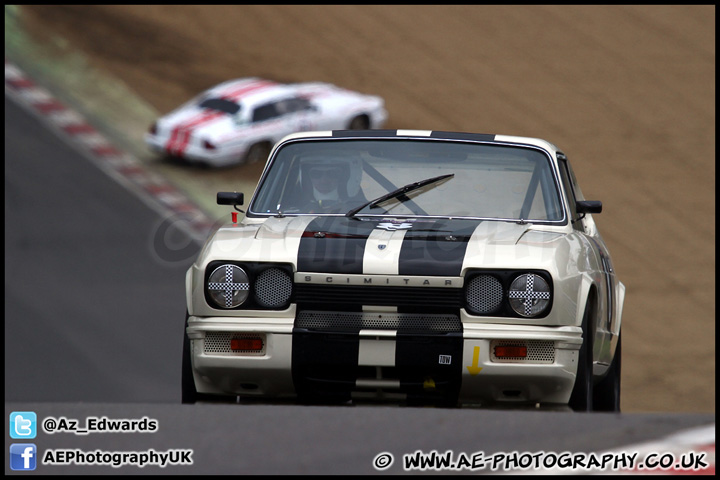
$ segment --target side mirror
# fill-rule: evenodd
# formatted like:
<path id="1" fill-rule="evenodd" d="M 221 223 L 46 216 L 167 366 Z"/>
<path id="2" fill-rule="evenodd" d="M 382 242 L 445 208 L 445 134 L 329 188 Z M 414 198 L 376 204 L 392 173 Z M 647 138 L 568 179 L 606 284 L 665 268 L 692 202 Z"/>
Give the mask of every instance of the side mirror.
<path id="1" fill-rule="evenodd" d="M 602 212 L 602 201 L 593 201 L 587 200 L 589 201 L 576 201 L 576 212 L 580 214 L 585 214 L 589 213 L 592 214 L 598 214 Z"/>
<path id="2" fill-rule="evenodd" d="M 238 205 L 242 205 L 244 201 L 244 194 L 240 192 L 217 192 L 217 205 L 230 205 L 234 206 Z"/>
<path id="3" fill-rule="evenodd" d="M 238 205 L 242 205 L 244 201 L 244 194 L 240 192 L 217 192 L 217 205 L 232 205 L 236 211 L 243 213 L 245 212 L 236 207 Z M 234 212 L 233 215 L 237 215 Z"/>

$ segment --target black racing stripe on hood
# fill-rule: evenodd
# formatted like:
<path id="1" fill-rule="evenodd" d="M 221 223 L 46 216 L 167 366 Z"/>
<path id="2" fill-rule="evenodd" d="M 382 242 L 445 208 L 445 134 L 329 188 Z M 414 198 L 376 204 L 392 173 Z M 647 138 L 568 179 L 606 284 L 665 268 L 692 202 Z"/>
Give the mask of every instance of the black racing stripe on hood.
<path id="1" fill-rule="evenodd" d="M 297 267 L 299 271 L 308 272 L 363 274 L 363 257 L 368 236 L 375 227 L 376 222 L 366 222 L 351 218 L 343 217 L 319 217 L 309 223 L 301 238 L 298 253 Z"/>
<path id="2" fill-rule="evenodd" d="M 468 241 L 479 224 L 480 220 L 440 219 L 424 219 L 397 223 L 413 225 L 406 231 L 399 257 L 399 275 L 460 276 Z M 318 217 L 309 223 L 301 238 L 298 253 L 298 270 L 306 272 L 357 274 L 363 274 L 363 258 L 368 236 L 381 222 L 385 225 L 391 224 L 385 219 L 366 221 L 344 217 Z"/>
<path id="3" fill-rule="evenodd" d="M 399 275 L 408 275 L 460 276 L 468 241 L 479 224 L 480 220 L 437 219 L 431 222 L 417 222 L 406 232 L 399 258 Z"/>

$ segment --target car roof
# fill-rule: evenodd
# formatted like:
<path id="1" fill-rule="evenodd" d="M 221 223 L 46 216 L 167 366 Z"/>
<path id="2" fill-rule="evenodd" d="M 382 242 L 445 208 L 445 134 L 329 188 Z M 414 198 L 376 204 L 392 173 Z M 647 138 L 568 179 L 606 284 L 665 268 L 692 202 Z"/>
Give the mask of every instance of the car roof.
<path id="1" fill-rule="evenodd" d="M 295 90 L 293 86 L 273 81 L 255 77 L 251 77 L 227 81 L 205 91 L 207 96 L 217 96 L 236 101 L 239 103 L 257 103 L 265 101 L 269 99 L 276 98 L 292 94 Z"/>
<path id="2" fill-rule="evenodd" d="M 539 147 L 553 154 L 562 153 L 554 144 L 542 139 L 530 137 L 489 134 L 444 131 L 422 130 L 336 130 L 330 131 L 299 132 L 288 135 L 277 144 L 290 140 L 298 140 L 304 138 L 321 138 L 325 137 L 340 138 L 431 138 L 441 140 L 461 140 L 481 142 L 492 142 L 518 144 Z"/>

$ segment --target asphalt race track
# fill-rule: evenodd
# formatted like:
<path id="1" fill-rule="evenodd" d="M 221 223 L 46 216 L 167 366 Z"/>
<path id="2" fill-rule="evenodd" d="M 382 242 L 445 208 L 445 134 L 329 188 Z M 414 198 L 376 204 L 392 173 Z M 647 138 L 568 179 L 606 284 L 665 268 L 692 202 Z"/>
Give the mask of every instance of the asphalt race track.
<path id="1" fill-rule="evenodd" d="M 29 440 L 6 437 L 6 454 L 14 443 L 29 442 L 38 448 L 37 474 L 349 474 L 404 473 L 403 456 L 417 452 L 475 456 L 514 452 L 575 453 L 602 452 L 632 452 L 639 443 L 653 442 L 685 429 L 710 426 L 712 430 L 712 470 L 714 474 L 714 414 L 578 414 L 570 412 L 416 408 L 365 405 L 332 407 L 305 407 L 292 405 L 226 404 L 180 405 L 179 400 L 181 345 L 184 314 L 184 274 L 200 244 L 178 229 L 158 244 L 156 237 L 168 220 L 167 213 L 106 172 L 64 134 L 17 101 L 5 88 L 5 393 L 6 430 L 12 433 L 11 412 L 35 412 L 37 436 Z M 99 460 L 115 458 L 111 452 L 151 452 L 171 453 L 182 465 L 111 466 Z M 84 452 L 86 464 L 48 465 L 62 456 L 62 450 Z M 90 428 L 91 424 L 106 430 L 87 433 L 48 432 L 46 428 Z M 132 431 L 109 433 L 110 422 L 125 419 Z M 489 473 L 490 467 L 479 468 L 435 473 Z M 159 250 L 163 245 L 184 255 L 171 256 Z M 15 473 L 6 460 L 5 473 Z"/>
<path id="2" fill-rule="evenodd" d="M 5 193 L 6 214 L 5 259 L 6 364 L 14 366 L 6 371 L 6 399 L 14 401 L 97 401 L 112 402 L 155 401 L 169 402 L 180 398 L 174 388 L 179 380 L 178 365 L 184 318 L 184 272 L 189 264 L 162 264 L 154 258 L 150 246 L 149 236 L 160 222 L 159 215 L 81 155 L 58 136 L 42 128 L 37 119 L 27 115 L 6 98 Z M 121 377 L 109 372 L 124 372 Z"/>

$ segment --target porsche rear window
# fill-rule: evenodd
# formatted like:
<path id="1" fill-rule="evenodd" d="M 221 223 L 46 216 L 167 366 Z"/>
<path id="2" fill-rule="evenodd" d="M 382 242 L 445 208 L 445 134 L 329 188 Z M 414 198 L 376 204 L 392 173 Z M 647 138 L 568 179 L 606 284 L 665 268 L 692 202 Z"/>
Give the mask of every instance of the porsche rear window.
<path id="1" fill-rule="evenodd" d="M 240 105 L 230 100 L 225 99 L 221 98 L 210 98 L 203 101 L 199 104 L 199 107 L 202 108 L 210 109 L 228 113 L 231 114 L 236 114 L 240 109 Z"/>

